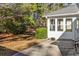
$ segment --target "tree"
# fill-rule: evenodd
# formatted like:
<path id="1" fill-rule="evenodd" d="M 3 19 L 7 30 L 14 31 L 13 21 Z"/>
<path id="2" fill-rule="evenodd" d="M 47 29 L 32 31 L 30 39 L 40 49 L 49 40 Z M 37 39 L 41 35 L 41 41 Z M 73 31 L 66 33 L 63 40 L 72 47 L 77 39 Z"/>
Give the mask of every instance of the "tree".
<path id="1" fill-rule="evenodd" d="M 4 20 L 13 19 L 13 21 L 15 25 L 19 24 L 21 24 L 23 26 L 25 23 L 25 26 L 36 27 L 43 26 L 46 22 L 45 18 L 43 17 L 42 17 L 45 13 L 50 12 L 56 11 L 57 10 L 63 7 L 63 4 L 61 3 L 28 3 L 30 4 L 22 3 L 16 3 L 10 4 L 11 3 L 7 4 L 0 4 L 0 18 L 2 21 L 0 21 L 1 23 L 0 24 L 3 24 L 7 22 L 8 21 L 3 21 Z M 21 25 L 17 25 L 19 26 Z"/>

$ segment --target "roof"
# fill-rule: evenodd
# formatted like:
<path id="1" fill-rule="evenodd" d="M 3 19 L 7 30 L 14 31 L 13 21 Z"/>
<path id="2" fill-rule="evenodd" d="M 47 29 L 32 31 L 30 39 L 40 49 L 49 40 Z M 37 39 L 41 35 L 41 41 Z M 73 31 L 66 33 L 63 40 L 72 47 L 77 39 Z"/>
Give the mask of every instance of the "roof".
<path id="1" fill-rule="evenodd" d="M 73 4 L 67 7 L 65 7 L 59 10 L 55 11 L 51 13 L 47 13 L 45 16 L 49 17 L 53 16 L 52 17 L 64 16 L 71 15 L 75 15 L 79 14 L 79 4 L 77 3 L 78 4 Z"/>

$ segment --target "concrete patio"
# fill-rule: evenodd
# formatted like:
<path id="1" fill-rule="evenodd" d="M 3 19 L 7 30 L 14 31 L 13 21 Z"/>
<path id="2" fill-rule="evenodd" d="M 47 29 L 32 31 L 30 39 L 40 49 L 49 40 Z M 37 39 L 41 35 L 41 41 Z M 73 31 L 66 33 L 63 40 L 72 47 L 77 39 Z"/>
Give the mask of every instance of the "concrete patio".
<path id="1" fill-rule="evenodd" d="M 21 55 L 28 56 L 79 56 L 79 47 L 77 47 L 77 51 L 75 51 L 74 42 L 73 40 L 61 40 L 55 41 L 49 40 L 45 40 L 45 41 L 40 43 L 40 44 L 33 46 L 30 48 L 24 50 L 19 53 L 14 54 L 14 56 L 18 56 L 20 55 L 23 56 Z"/>
<path id="2" fill-rule="evenodd" d="M 31 48 L 24 50 L 19 53 L 14 54 L 14 56 L 16 56 L 23 55 L 23 54 L 27 56 L 61 56 L 61 53 L 57 45 L 51 44 L 51 43 L 55 41 L 47 40 L 37 45 L 31 47 Z M 22 54 L 21 55 L 21 53 L 22 53 Z"/>

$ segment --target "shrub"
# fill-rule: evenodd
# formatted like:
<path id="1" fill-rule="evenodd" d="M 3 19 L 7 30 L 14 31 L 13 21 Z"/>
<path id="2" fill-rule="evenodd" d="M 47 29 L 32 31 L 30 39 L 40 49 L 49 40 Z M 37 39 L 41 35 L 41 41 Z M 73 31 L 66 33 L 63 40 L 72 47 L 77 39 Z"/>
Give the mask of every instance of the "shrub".
<path id="1" fill-rule="evenodd" d="M 0 33 L 5 33 L 6 31 L 3 23 L 3 19 L 1 19 L 0 22 Z"/>
<path id="2" fill-rule="evenodd" d="M 0 33 L 4 33 L 4 27 L 1 23 L 0 26 Z"/>
<path id="3" fill-rule="evenodd" d="M 11 19 L 6 19 L 5 24 L 4 24 L 8 32 L 15 34 L 23 34 L 26 30 L 26 25 L 20 22 L 14 21 Z"/>
<path id="4" fill-rule="evenodd" d="M 45 28 L 38 28 L 36 29 L 36 33 L 35 37 L 38 39 L 43 39 L 47 38 L 47 29 Z"/>

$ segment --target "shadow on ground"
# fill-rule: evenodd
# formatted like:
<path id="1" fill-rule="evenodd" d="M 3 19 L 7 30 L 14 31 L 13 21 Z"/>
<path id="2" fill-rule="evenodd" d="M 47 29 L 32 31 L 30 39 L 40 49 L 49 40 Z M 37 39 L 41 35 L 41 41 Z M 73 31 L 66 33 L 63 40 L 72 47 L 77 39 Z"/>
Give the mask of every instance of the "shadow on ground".
<path id="1" fill-rule="evenodd" d="M 5 47 L 0 46 L 0 56 L 11 56 L 15 54 L 15 53 L 19 53 L 20 55 L 25 56 L 25 55 L 19 52 L 9 49 Z"/>

